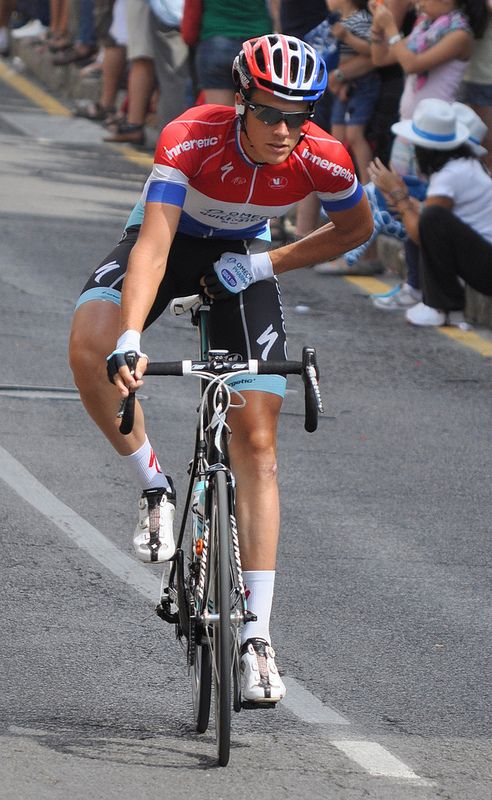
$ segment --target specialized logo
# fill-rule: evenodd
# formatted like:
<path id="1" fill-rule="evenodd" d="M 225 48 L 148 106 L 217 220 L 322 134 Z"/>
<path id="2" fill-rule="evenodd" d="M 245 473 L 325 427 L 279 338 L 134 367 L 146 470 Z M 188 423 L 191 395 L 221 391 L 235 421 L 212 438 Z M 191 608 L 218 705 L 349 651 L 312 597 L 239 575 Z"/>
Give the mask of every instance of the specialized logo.
<path id="1" fill-rule="evenodd" d="M 165 153 L 169 159 L 175 158 L 183 152 L 185 152 L 196 149 L 201 149 L 217 145 L 220 137 L 214 136 L 206 138 L 186 140 L 178 144 L 171 148 L 164 147 Z"/>
<path id="2" fill-rule="evenodd" d="M 224 181 L 226 177 L 234 168 L 232 164 L 232 162 L 228 162 L 228 163 L 221 167 L 220 170 L 222 174 L 221 178 L 221 182 L 225 182 Z"/>
<path id="3" fill-rule="evenodd" d="M 354 181 L 354 175 L 352 171 L 343 167 L 339 164 L 330 161 L 312 153 L 306 146 L 302 151 L 301 156 L 316 165 L 330 172 L 335 176 L 339 176 L 344 178 L 351 183 Z"/>
<path id="4" fill-rule="evenodd" d="M 94 279 L 96 283 L 101 284 L 101 280 L 109 273 L 115 270 L 120 269 L 120 265 L 117 261 L 113 261 L 107 263 L 96 269 L 95 273 L 96 277 Z M 126 272 L 123 275 L 119 274 L 112 284 L 108 284 L 107 288 L 113 288 L 122 281 L 124 276 Z"/>
<path id="5" fill-rule="evenodd" d="M 231 180 L 231 183 L 235 185 L 244 185 L 246 182 L 246 178 L 241 176 L 237 176 Z"/>
<path id="6" fill-rule="evenodd" d="M 284 176 L 277 176 L 270 179 L 268 183 L 269 188 L 276 189 L 280 189 L 285 188 L 288 184 L 288 179 Z"/>
<path id="7" fill-rule="evenodd" d="M 154 468 L 158 473 L 162 474 L 162 471 L 154 451 L 155 450 L 151 449 L 149 462 L 148 466 L 150 470 L 151 469 Z"/>
<path id="8" fill-rule="evenodd" d="M 269 352 L 278 338 L 278 332 L 275 331 L 271 323 L 266 330 L 256 339 L 257 343 L 261 345 L 266 345 L 262 352 L 261 357 L 262 360 L 267 360 Z"/>

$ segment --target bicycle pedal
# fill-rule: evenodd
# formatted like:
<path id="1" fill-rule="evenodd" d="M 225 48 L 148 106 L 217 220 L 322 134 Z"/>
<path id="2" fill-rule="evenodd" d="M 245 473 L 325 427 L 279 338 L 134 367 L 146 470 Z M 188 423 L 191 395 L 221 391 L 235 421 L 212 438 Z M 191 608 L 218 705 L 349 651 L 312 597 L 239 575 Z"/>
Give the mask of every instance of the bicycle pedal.
<path id="1" fill-rule="evenodd" d="M 275 708 L 277 704 L 276 702 L 261 702 L 245 701 L 245 700 L 241 702 L 241 707 L 246 710 L 271 709 Z"/>

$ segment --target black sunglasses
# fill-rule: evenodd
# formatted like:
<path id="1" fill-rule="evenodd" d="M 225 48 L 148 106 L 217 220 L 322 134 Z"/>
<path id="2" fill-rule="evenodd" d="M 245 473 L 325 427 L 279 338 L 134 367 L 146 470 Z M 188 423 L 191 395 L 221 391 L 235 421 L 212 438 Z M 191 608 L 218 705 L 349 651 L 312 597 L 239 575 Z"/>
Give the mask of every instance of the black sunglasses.
<path id="1" fill-rule="evenodd" d="M 283 112 L 273 107 L 260 104 L 254 104 L 249 102 L 245 102 L 246 107 L 251 110 L 254 116 L 265 124 L 271 126 L 279 124 L 283 120 L 289 129 L 294 128 L 299 128 L 312 116 L 312 112 Z"/>

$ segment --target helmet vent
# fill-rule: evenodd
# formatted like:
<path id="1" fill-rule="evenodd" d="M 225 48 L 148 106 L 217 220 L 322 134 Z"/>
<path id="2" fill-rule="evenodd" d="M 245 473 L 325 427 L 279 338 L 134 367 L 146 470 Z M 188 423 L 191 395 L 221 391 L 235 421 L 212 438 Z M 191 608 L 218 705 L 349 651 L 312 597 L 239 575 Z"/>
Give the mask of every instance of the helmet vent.
<path id="1" fill-rule="evenodd" d="M 276 49 L 273 53 L 273 66 L 275 75 L 281 78 L 283 71 L 283 55 L 281 49 Z"/>
<path id="2" fill-rule="evenodd" d="M 292 56 L 290 66 L 290 79 L 293 83 L 297 82 L 299 75 L 299 71 L 300 65 L 298 56 Z"/>

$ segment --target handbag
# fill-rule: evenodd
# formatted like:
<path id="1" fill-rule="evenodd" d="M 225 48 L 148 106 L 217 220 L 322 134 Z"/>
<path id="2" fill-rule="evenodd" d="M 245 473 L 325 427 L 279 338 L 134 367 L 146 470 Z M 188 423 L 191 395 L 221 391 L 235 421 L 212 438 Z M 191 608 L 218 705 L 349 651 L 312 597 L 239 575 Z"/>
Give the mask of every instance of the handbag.
<path id="1" fill-rule="evenodd" d="M 184 41 L 188 46 L 192 47 L 196 45 L 199 39 L 201 28 L 201 22 L 203 10 L 203 0 L 184 0 L 184 4 L 183 15 L 180 28 L 181 34 Z"/>

